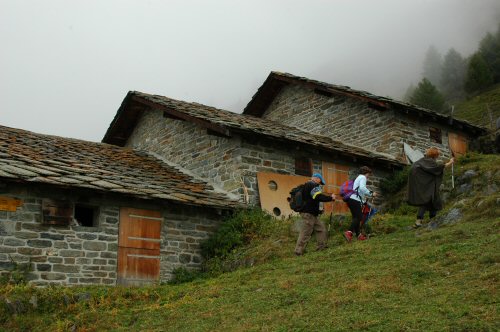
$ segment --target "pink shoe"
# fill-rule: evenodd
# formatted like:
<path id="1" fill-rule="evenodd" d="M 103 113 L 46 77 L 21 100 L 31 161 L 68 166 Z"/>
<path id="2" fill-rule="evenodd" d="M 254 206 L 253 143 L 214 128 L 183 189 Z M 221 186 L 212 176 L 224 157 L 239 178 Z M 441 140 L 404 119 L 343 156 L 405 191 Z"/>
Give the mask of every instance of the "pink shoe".
<path id="1" fill-rule="evenodd" d="M 357 239 L 361 241 L 367 240 L 368 239 L 364 234 L 360 234 Z"/>
<path id="2" fill-rule="evenodd" d="M 347 242 L 351 242 L 353 235 L 354 234 L 350 231 L 347 231 L 343 233 L 344 236 Z"/>

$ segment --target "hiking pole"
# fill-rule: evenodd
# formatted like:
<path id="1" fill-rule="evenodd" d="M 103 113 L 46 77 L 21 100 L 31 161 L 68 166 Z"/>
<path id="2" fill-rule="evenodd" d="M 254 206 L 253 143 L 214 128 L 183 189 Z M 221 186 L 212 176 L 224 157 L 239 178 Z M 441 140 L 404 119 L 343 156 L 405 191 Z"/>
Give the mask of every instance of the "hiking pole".
<path id="1" fill-rule="evenodd" d="M 333 210 L 332 211 L 330 214 L 330 216 L 328 226 L 328 233 L 330 230 L 332 222 L 332 218 Z"/>
<path id="2" fill-rule="evenodd" d="M 454 185 L 454 161 L 451 166 L 451 172 L 452 176 L 451 174 L 452 182 L 452 188 L 453 190 L 455 186 Z M 452 152 L 452 157 L 455 158 L 455 156 L 453 152 L 454 151 L 450 151 Z"/>

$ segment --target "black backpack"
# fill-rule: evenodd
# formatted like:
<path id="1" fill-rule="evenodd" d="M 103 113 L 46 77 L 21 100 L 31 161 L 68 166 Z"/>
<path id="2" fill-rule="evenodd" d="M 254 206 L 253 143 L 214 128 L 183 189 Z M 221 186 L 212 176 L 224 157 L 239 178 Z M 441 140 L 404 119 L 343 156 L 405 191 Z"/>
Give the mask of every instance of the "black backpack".
<path id="1" fill-rule="evenodd" d="M 304 184 L 302 184 L 294 188 L 289 192 L 290 196 L 287 199 L 288 202 L 291 209 L 296 212 L 301 212 L 304 206 L 305 201 L 303 197 L 303 192 Z"/>

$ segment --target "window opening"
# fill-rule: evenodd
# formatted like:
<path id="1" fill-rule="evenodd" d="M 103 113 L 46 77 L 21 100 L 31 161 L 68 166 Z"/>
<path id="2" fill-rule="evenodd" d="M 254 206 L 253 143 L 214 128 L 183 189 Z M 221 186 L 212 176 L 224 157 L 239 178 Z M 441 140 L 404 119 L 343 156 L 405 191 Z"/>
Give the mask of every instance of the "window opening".
<path id="1" fill-rule="evenodd" d="M 308 158 L 296 158 L 295 161 L 295 175 L 311 176 L 312 174 L 313 165 L 312 163 L 312 159 Z"/>
<path id="2" fill-rule="evenodd" d="M 75 204 L 74 217 L 78 225 L 86 227 L 92 227 L 96 226 L 97 212 L 97 208 L 95 207 L 83 205 Z"/>
<path id="3" fill-rule="evenodd" d="M 277 183 L 275 181 L 271 180 L 272 181 L 269 181 L 268 185 L 270 190 L 275 191 L 277 191 L 278 187 Z"/>
<path id="4" fill-rule="evenodd" d="M 430 127 L 429 130 L 429 134 L 431 142 L 442 144 L 442 138 L 441 129 L 433 127 Z"/>

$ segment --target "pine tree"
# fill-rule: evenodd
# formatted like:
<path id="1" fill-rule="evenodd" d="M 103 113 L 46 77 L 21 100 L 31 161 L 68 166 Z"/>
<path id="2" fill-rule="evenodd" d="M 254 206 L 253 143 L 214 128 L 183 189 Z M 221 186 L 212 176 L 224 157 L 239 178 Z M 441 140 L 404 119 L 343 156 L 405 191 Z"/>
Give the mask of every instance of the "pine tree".
<path id="1" fill-rule="evenodd" d="M 478 92 L 492 85 L 493 83 L 493 75 L 488 65 L 484 59 L 480 52 L 476 52 L 471 58 L 469 62 L 465 83 L 465 88 L 466 92 L 470 93 Z"/>
<path id="2" fill-rule="evenodd" d="M 467 67 L 466 62 L 460 54 L 455 49 L 451 48 L 446 55 L 443 63 L 440 83 L 441 90 L 445 96 L 447 100 L 461 100 L 464 96 L 464 84 Z"/>
<path id="3" fill-rule="evenodd" d="M 431 45 L 428 50 L 425 57 L 423 65 L 423 70 L 422 77 L 428 79 L 433 85 L 438 86 L 440 85 L 441 76 L 442 68 L 442 64 L 443 62 L 442 57 L 435 46 Z"/>
<path id="4" fill-rule="evenodd" d="M 403 97 L 403 101 L 407 102 L 411 102 L 410 100 L 414 93 L 416 88 L 414 84 L 412 82 L 408 87 Z"/>
<path id="5" fill-rule="evenodd" d="M 433 110 L 437 112 L 443 112 L 445 107 L 445 101 L 443 96 L 438 90 L 427 78 L 423 78 L 421 82 L 420 81 L 418 85 L 410 99 L 410 102 L 416 105 Z"/>
<path id="6" fill-rule="evenodd" d="M 495 35 L 488 33 L 481 41 L 479 47 L 479 51 L 484 60 L 490 69 L 492 73 L 493 79 L 493 83 L 500 83 L 500 24 L 498 30 Z"/>

